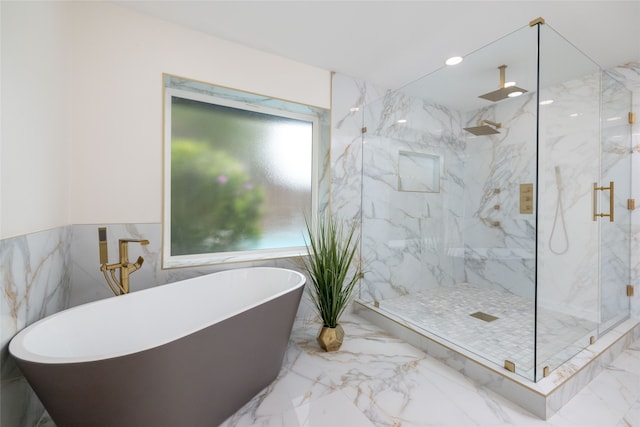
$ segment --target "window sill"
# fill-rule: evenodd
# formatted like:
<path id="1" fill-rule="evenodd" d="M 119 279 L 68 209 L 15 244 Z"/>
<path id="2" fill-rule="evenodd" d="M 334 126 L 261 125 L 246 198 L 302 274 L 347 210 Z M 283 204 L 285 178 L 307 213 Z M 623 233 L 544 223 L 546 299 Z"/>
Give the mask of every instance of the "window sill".
<path id="1" fill-rule="evenodd" d="M 162 264 L 162 269 L 167 269 L 208 266 L 233 263 L 248 262 L 256 262 L 275 259 L 287 258 L 305 256 L 308 254 L 305 247 L 297 247 L 295 248 L 275 249 L 256 251 L 245 251 L 194 255 L 172 256 L 165 254 Z"/>

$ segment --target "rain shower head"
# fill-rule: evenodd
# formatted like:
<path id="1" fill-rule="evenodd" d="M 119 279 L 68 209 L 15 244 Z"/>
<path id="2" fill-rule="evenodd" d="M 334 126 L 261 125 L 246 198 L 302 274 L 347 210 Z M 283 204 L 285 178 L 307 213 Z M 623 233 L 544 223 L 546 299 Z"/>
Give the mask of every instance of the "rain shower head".
<path id="1" fill-rule="evenodd" d="M 501 123 L 498 123 L 487 120 L 482 120 L 479 126 L 464 128 L 464 130 L 469 132 L 477 136 L 482 136 L 496 134 L 501 133 L 497 129 L 501 128 Z"/>
<path id="2" fill-rule="evenodd" d="M 511 96 L 518 96 L 528 91 L 525 90 L 516 86 L 511 86 L 509 87 L 501 88 L 497 90 L 481 95 L 479 97 L 490 101 L 495 102 L 499 101 Z"/>
<path id="3" fill-rule="evenodd" d="M 479 97 L 490 101 L 495 102 L 502 100 L 508 97 L 518 96 L 528 91 L 516 86 L 505 87 L 505 75 L 506 65 L 502 65 L 498 67 L 500 71 L 500 87 L 496 90 L 479 96 Z"/>

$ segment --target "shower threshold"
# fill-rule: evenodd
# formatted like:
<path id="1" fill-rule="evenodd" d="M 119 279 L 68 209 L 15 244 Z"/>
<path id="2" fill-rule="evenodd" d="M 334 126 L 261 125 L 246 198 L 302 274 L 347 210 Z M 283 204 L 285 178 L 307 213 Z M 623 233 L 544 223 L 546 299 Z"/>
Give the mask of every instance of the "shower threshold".
<path id="1" fill-rule="evenodd" d="M 353 305 L 356 314 L 384 329 L 393 335 L 421 349 L 431 356 L 462 373 L 469 378 L 515 403 L 542 419 L 548 419 L 603 370 L 611 360 L 624 351 L 632 342 L 640 337 L 640 322 L 636 319 L 627 319 L 606 333 L 593 343 L 578 351 L 575 355 L 537 382 L 530 381 L 521 375 L 505 369 L 501 361 L 492 361 L 490 355 L 470 351 L 442 338 L 382 307 L 375 307 L 373 304 L 358 300 Z M 484 321 L 468 316 L 475 322 L 484 323 Z"/>

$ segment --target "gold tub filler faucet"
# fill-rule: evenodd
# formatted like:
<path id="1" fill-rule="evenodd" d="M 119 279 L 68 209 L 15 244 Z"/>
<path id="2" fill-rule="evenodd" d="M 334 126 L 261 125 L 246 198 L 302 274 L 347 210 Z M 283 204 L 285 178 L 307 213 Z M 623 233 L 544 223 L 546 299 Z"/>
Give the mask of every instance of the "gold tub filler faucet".
<path id="1" fill-rule="evenodd" d="M 145 239 L 119 239 L 119 262 L 115 264 L 108 264 L 107 236 L 106 227 L 101 227 L 98 229 L 99 241 L 99 246 L 101 269 L 108 284 L 115 295 L 121 295 L 129 293 L 129 275 L 137 270 L 142 266 L 144 260 L 140 255 L 135 263 L 131 263 L 128 258 L 128 243 L 139 243 L 144 246 L 150 243 Z M 119 280 L 116 276 L 115 271 L 119 269 Z"/>

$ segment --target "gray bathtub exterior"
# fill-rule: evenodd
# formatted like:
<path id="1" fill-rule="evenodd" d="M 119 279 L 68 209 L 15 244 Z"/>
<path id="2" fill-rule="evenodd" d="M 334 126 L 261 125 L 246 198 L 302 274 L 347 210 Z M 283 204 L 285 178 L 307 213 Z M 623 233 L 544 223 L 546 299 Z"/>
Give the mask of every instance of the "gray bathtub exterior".
<path id="1" fill-rule="evenodd" d="M 161 346 L 120 357 L 79 363 L 46 364 L 16 359 L 20 368 L 58 427 L 83 427 L 94 426 L 117 427 L 199 427 L 210 427 L 219 425 L 277 377 L 281 367 L 304 286 L 300 286 L 281 296 L 194 333 Z"/>

